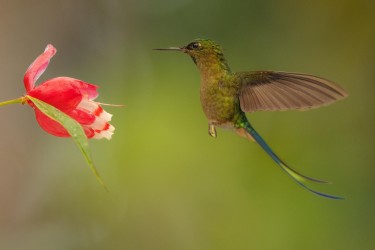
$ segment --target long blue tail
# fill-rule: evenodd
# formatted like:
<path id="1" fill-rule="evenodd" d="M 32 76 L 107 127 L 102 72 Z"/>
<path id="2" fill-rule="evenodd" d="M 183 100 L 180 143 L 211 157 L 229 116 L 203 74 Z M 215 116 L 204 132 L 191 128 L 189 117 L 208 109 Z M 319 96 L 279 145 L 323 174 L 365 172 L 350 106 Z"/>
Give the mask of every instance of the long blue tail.
<path id="1" fill-rule="evenodd" d="M 329 182 L 309 177 L 302 174 L 298 172 L 290 167 L 276 155 L 273 151 L 263 139 L 256 131 L 247 120 L 246 122 L 245 122 L 241 124 L 251 138 L 255 140 L 264 150 L 282 169 L 294 180 L 301 186 L 311 192 L 320 196 L 333 199 L 343 199 L 343 197 L 335 196 L 319 192 L 314 190 L 308 186 L 304 183 L 302 182 L 310 181 L 320 183 L 329 183 Z"/>

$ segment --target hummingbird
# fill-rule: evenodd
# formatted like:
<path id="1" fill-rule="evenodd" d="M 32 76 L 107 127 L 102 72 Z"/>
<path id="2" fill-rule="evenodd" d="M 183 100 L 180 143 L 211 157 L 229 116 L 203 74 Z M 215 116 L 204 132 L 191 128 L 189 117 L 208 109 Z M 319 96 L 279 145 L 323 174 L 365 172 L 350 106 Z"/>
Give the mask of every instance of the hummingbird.
<path id="1" fill-rule="evenodd" d="M 306 176 L 287 165 L 267 144 L 250 123 L 245 113 L 250 113 L 258 111 L 302 110 L 306 110 L 327 105 L 344 98 L 348 95 L 344 89 L 335 83 L 324 78 L 308 74 L 265 70 L 259 71 L 232 72 L 223 53 L 222 47 L 214 41 L 209 39 L 196 39 L 185 46 L 154 49 L 164 51 L 177 51 L 182 52 L 190 56 L 197 67 L 201 77 L 200 92 L 201 105 L 208 120 L 208 134 L 213 137 L 217 137 L 216 127 L 234 130 L 240 136 L 255 142 L 293 179 L 302 187 L 317 195 L 333 199 L 344 199 L 340 197 L 316 191 L 307 184 L 308 182 L 323 183 L 330 183 L 330 182 Z"/>

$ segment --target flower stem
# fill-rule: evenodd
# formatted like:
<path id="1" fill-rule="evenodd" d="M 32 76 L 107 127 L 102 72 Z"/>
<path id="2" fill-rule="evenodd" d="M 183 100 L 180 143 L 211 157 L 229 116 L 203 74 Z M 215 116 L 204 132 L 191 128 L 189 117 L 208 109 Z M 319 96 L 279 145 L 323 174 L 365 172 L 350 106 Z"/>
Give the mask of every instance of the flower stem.
<path id="1" fill-rule="evenodd" d="M 26 98 L 24 96 L 16 99 L 15 99 L 2 102 L 0 102 L 0 106 L 3 106 L 11 104 L 22 103 L 26 102 Z"/>

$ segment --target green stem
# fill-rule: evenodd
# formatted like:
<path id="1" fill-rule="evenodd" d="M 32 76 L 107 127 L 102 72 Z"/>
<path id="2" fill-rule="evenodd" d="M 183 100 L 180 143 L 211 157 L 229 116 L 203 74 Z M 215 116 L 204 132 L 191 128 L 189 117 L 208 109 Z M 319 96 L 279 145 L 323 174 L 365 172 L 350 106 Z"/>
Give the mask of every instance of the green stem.
<path id="1" fill-rule="evenodd" d="M 24 103 L 26 102 L 26 98 L 24 96 L 16 99 L 15 99 L 2 102 L 0 102 L 0 106 L 4 106 L 6 105 L 20 103 Z"/>

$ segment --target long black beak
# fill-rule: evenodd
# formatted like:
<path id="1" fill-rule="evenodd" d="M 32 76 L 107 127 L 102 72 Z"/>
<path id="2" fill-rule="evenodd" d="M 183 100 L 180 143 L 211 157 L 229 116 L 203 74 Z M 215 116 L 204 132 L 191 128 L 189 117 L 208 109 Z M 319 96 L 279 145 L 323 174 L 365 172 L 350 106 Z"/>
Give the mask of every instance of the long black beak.
<path id="1" fill-rule="evenodd" d="M 183 48 L 175 47 L 170 47 L 166 48 L 158 48 L 152 50 L 167 51 L 183 51 Z"/>

